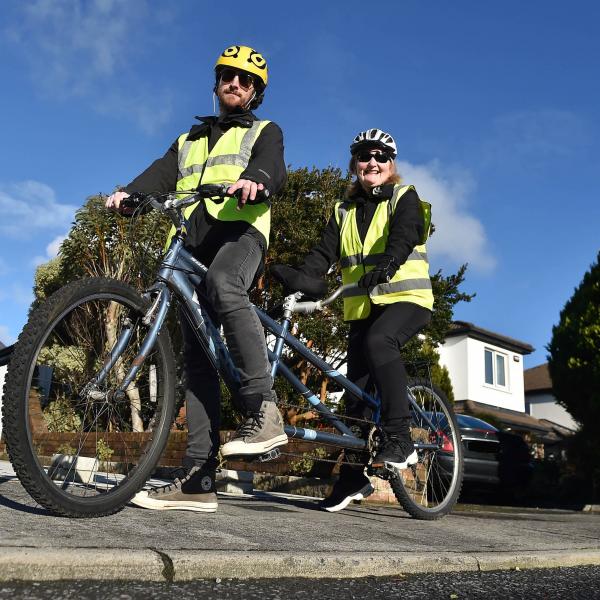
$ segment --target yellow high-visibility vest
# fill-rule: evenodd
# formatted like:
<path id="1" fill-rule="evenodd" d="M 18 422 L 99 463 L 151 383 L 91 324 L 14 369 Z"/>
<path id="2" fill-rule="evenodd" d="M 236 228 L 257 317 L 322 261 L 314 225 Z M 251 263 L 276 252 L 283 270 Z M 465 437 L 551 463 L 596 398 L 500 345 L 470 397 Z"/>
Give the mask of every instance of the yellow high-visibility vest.
<path id="1" fill-rule="evenodd" d="M 235 126 L 224 132 L 209 153 L 208 148 L 208 135 L 195 140 L 188 140 L 188 133 L 182 134 L 178 139 L 178 165 L 177 190 L 195 190 L 199 184 L 234 184 L 248 165 L 254 144 L 260 133 L 269 121 L 264 121 L 254 121 L 250 128 Z M 221 221 L 244 221 L 249 223 L 262 233 L 268 245 L 271 219 L 270 206 L 266 203 L 246 204 L 241 210 L 237 211 L 237 198 L 229 197 L 222 202 L 209 199 L 204 200 L 208 214 Z M 184 209 L 184 214 L 188 219 L 198 204 L 198 202 Z M 175 232 L 174 226 L 169 233 L 166 244 L 168 245 Z"/>
<path id="2" fill-rule="evenodd" d="M 371 271 L 380 260 L 385 252 L 389 231 L 389 223 L 399 201 L 408 190 L 415 190 L 414 186 L 396 185 L 391 199 L 380 201 L 377 206 L 363 243 L 360 238 L 356 218 L 356 203 L 346 201 L 337 203 L 335 207 L 335 218 L 340 230 L 340 262 L 343 284 L 356 283 L 364 273 Z M 431 310 L 433 306 L 433 296 L 428 264 L 426 245 L 422 244 L 415 247 L 405 263 L 400 266 L 389 282 L 375 285 L 368 294 L 366 289 L 359 288 L 344 297 L 344 320 L 349 321 L 367 318 L 371 310 L 371 303 L 382 305 L 403 301 L 417 304 Z"/>

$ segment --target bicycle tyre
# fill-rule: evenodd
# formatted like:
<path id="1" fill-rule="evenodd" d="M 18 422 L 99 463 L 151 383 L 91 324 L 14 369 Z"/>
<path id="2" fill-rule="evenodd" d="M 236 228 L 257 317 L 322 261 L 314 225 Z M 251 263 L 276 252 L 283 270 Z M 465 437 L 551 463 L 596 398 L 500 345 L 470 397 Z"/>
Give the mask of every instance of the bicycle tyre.
<path id="1" fill-rule="evenodd" d="M 437 439 L 443 440 L 441 447 L 434 449 L 418 449 L 419 461 L 414 467 L 401 471 L 399 475 L 389 481 L 396 498 L 406 512 L 416 519 L 425 520 L 436 520 L 448 514 L 455 505 L 461 491 L 463 472 L 463 453 L 462 440 L 457 421 L 450 403 L 442 391 L 425 379 L 415 379 L 410 382 L 408 386 L 421 408 L 427 413 L 435 430 L 420 416 L 413 410 L 411 429 L 413 441 L 430 442 Z"/>
<path id="2" fill-rule="evenodd" d="M 8 368 L 4 390 L 3 427 L 9 456 L 19 480 L 33 499 L 56 515 L 71 517 L 100 517 L 118 512 L 141 489 L 158 462 L 167 442 L 175 406 L 175 363 L 168 333 L 164 327 L 127 393 L 127 401 L 110 396 L 110 384 L 116 385 L 129 368 L 128 360 L 135 356 L 146 333 L 141 318 L 148 308 L 148 302 L 132 287 L 120 281 L 104 278 L 92 278 L 73 282 L 60 289 L 33 311 L 18 340 Z M 128 345 L 103 382 L 105 399 L 101 402 L 85 394 L 85 379 L 96 374 L 112 348 L 110 344 L 125 321 L 132 324 L 132 333 Z"/>

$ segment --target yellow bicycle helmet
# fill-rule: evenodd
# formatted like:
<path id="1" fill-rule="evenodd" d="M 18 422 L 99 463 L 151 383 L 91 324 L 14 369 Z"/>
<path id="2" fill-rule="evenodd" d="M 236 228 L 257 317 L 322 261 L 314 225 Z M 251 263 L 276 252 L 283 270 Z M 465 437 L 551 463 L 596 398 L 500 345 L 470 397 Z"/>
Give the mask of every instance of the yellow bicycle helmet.
<path id="1" fill-rule="evenodd" d="M 268 70 L 266 61 L 262 55 L 252 48 L 245 46 L 234 45 L 227 48 L 223 52 L 218 58 L 215 65 L 215 70 L 218 72 L 220 68 L 230 67 L 248 72 L 256 76 L 262 83 L 263 88 L 267 86 L 268 76 Z"/>

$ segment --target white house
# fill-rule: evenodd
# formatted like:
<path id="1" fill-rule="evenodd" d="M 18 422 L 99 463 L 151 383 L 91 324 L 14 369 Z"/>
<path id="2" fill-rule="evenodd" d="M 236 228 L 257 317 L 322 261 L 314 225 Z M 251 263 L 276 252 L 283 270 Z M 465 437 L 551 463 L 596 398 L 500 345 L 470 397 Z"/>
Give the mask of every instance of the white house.
<path id="1" fill-rule="evenodd" d="M 438 348 L 440 363 L 448 369 L 454 390 L 455 401 L 460 402 L 472 401 L 481 404 L 523 413 L 525 412 L 523 356 L 531 353 L 534 349 L 531 345 L 481 328 L 466 322 L 458 321 L 453 323 L 444 344 Z"/>
<path id="2" fill-rule="evenodd" d="M 485 419 L 490 418 L 506 430 L 521 434 L 524 438 L 538 446 L 540 441 L 547 448 L 559 442 L 573 431 L 547 420 L 548 413 L 544 414 L 526 411 L 525 383 L 523 357 L 535 349 L 526 343 L 476 326 L 470 323 L 458 321 L 453 323 L 444 343 L 438 349 L 441 364 L 448 369 L 454 392 L 456 413 L 463 412 L 480 415 Z"/>
<path id="3" fill-rule="evenodd" d="M 524 371 L 526 413 L 538 419 L 545 420 L 552 424 L 574 431 L 578 430 L 578 425 L 569 412 L 565 408 L 558 404 L 552 390 L 552 382 L 548 367 L 548 362 Z"/>

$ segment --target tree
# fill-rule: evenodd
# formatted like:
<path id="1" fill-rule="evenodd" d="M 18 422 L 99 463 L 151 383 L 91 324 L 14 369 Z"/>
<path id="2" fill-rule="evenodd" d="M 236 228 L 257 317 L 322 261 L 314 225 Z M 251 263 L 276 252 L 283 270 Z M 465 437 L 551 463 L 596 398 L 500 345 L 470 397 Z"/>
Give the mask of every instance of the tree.
<path id="1" fill-rule="evenodd" d="M 108 277 L 130 282 L 140 288 L 147 284 L 154 273 L 153 267 L 161 254 L 161 247 L 166 234 L 166 223 L 156 214 L 145 215 L 135 221 L 135 228 L 131 227 L 132 222 L 105 209 L 103 196 L 93 196 L 88 199 L 83 207 L 77 212 L 73 226 L 60 248 L 60 256 L 37 268 L 34 286 L 35 300 L 33 306 L 70 281 L 84 277 Z M 118 336 L 119 305 L 113 302 L 103 317 L 103 322 L 106 345 L 105 351 L 109 351 L 114 345 Z M 126 391 L 131 407 L 132 426 L 134 431 L 144 431 L 140 394 L 136 386 L 130 386 Z M 74 351 L 71 347 L 68 353 L 53 353 L 47 364 L 58 370 L 69 370 L 71 380 L 76 381 L 79 374 L 65 358 Z M 119 360 L 116 365 L 119 380 L 125 379 L 126 366 Z M 81 339 L 85 339 L 86 332 L 80 332 Z"/>
<path id="2" fill-rule="evenodd" d="M 559 323 L 553 327 L 551 341 L 547 348 L 549 352 L 548 361 L 554 392 L 559 403 L 580 423 L 581 427 L 571 444 L 572 452 L 571 458 L 577 462 L 581 473 L 587 475 L 596 489 L 600 489 L 600 447 L 597 442 L 600 437 L 600 251 L 595 262 L 585 274 L 582 281 L 564 307 L 560 314 Z"/>
<path id="3" fill-rule="evenodd" d="M 328 168 L 321 170 L 304 168 L 289 171 L 287 185 L 273 203 L 272 239 L 268 254 L 268 264 L 277 263 L 296 265 L 318 241 L 324 227 L 333 211 L 334 204 L 341 198 L 351 179 L 350 174 L 343 175 L 339 169 Z M 432 321 L 421 336 L 413 338 L 404 349 L 405 358 L 412 363 L 430 363 L 432 380 L 445 391 L 449 398 L 453 398 L 452 388 L 447 370 L 439 364 L 438 356 L 434 348 L 444 340 L 452 319 L 454 306 L 461 301 L 470 301 L 473 296 L 460 291 L 459 287 L 463 282 L 467 266 L 463 265 L 456 274 L 445 276 L 439 270 L 432 277 L 435 306 Z M 320 316 L 297 317 L 297 327 L 302 340 L 318 354 L 325 357 L 337 370 L 345 363 L 348 329 L 348 325 L 344 323 L 342 303 L 337 302 Z M 315 390 L 319 390 L 321 401 L 326 401 L 329 392 L 336 390 L 329 381 L 302 360 L 298 359 L 291 365 L 300 371 L 302 380 Z M 253 298 L 257 303 L 270 310 L 282 300 L 282 289 L 267 276 Z M 293 390 L 284 383 L 278 383 L 278 393 L 285 399 L 293 399 Z M 337 269 L 328 276 L 331 290 L 341 284 L 341 273 Z M 295 410 L 287 416 L 296 417 Z"/>
<path id="4" fill-rule="evenodd" d="M 36 274 L 35 293 L 38 302 L 67 282 L 79 277 L 102 276 L 124 279 L 141 288 L 149 284 L 154 274 L 170 222 L 156 213 L 145 215 L 131 228 L 131 221 L 105 210 L 103 197 L 94 196 L 78 211 L 73 228 L 62 245 L 59 258 L 39 267 Z M 268 265 L 274 263 L 296 265 L 318 241 L 337 201 L 342 197 L 351 177 L 338 169 L 329 167 L 321 170 L 304 168 L 289 170 L 287 184 L 273 201 L 271 239 L 266 259 L 267 271 L 252 294 L 252 300 L 265 310 L 274 310 L 283 298 L 283 289 L 268 276 Z M 426 361 L 432 364 L 432 379 L 452 398 L 452 389 L 447 371 L 439 365 L 437 354 L 434 349 L 443 340 L 451 322 L 454 306 L 461 301 L 469 301 L 472 296 L 459 291 L 466 271 L 466 264 L 454 274 L 445 277 L 440 270 L 432 276 L 435 305 L 432 321 L 424 333 L 425 339 L 415 337 L 405 348 L 405 355 L 409 361 Z M 298 315 L 296 325 L 300 339 L 338 369 L 346 362 L 348 325 L 344 323 L 342 302 L 337 302 L 322 314 L 307 317 Z M 323 402 L 338 388 L 303 359 L 291 356 L 286 360 L 303 382 L 318 393 Z M 297 395 L 288 383 L 278 377 L 275 387 L 281 399 L 291 405 L 296 403 Z M 288 419 L 293 422 L 314 416 L 310 410 L 289 408 Z M 335 270 L 327 276 L 332 290 L 341 284 L 341 272 Z M 224 426 L 233 426 L 233 413 L 225 397 Z M 170 329 L 178 350 L 180 338 L 173 311 Z"/>
<path id="5" fill-rule="evenodd" d="M 267 274 L 269 264 L 278 263 L 296 265 L 318 241 L 336 202 L 341 198 L 350 180 L 349 175 L 343 176 L 341 171 L 335 168 L 313 169 L 302 168 L 289 171 L 286 185 L 274 201 L 272 211 L 272 232 L 267 258 Z M 349 326 L 343 322 L 341 302 L 336 304 L 317 317 L 296 316 L 296 327 L 300 339 L 319 355 L 326 358 L 337 370 L 345 361 L 345 350 Z M 328 393 L 336 389 L 332 384 L 303 359 L 289 357 L 288 363 L 306 386 L 318 391 L 321 401 L 326 401 Z M 283 289 L 267 275 L 262 281 L 253 295 L 254 302 L 268 311 L 274 309 L 283 300 Z M 289 407 L 286 412 L 288 420 L 293 423 L 316 416 L 309 410 L 293 408 L 301 403 L 295 401 L 297 395 L 291 386 L 281 378 L 276 379 L 276 389 L 279 396 Z M 341 284 L 341 274 L 336 270 L 329 278 L 331 290 Z"/>
<path id="6" fill-rule="evenodd" d="M 150 282 L 155 273 L 155 267 L 161 255 L 164 242 L 170 222 L 154 212 L 133 219 L 125 218 L 105 209 L 103 195 L 89 197 L 84 205 L 77 211 L 73 225 L 67 237 L 62 243 L 58 257 L 42 265 L 36 270 L 34 288 L 35 301 L 39 302 L 67 283 L 76 279 L 86 277 L 110 277 L 130 282 L 141 289 Z"/>
<path id="7" fill-rule="evenodd" d="M 549 367 L 555 394 L 560 404 L 565 407 L 581 425 L 600 424 L 600 252 L 596 261 L 585 274 L 582 281 L 561 312 L 558 325 L 553 327 L 551 341 L 548 347 L 549 355 Z"/>

